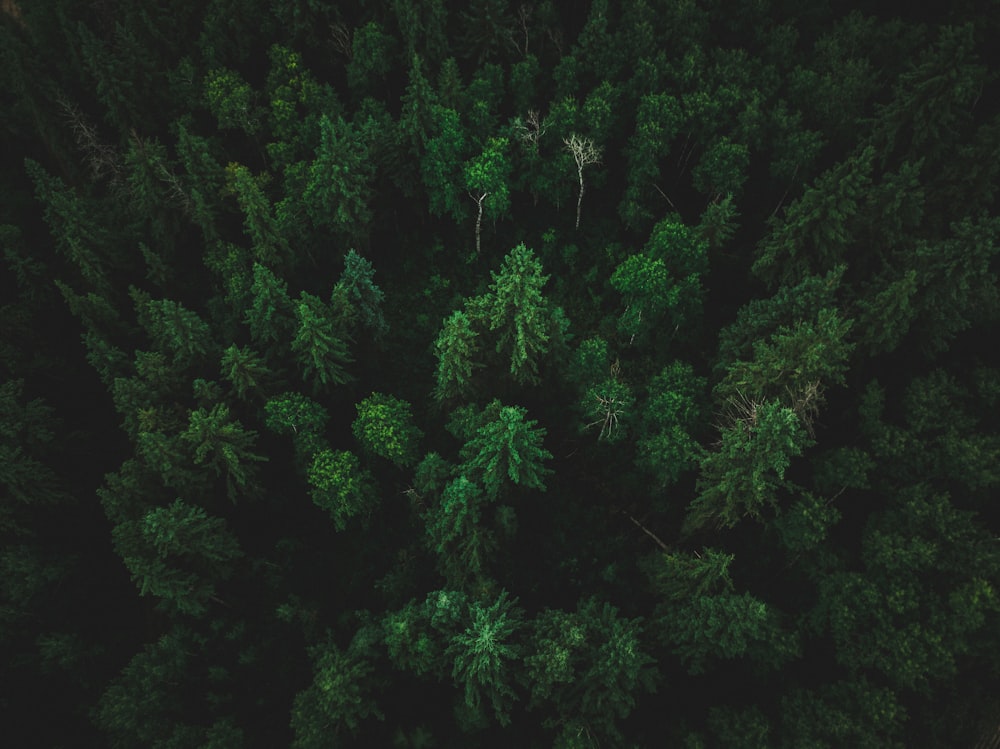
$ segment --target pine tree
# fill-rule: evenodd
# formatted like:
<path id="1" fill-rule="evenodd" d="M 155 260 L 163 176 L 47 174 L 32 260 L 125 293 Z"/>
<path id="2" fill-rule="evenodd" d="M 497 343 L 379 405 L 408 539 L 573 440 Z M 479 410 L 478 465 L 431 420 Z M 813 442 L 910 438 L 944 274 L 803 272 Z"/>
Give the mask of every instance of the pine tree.
<path id="1" fill-rule="evenodd" d="M 254 463 L 268 460 L 252 452 L 256 439 L 256 432 L 244 429 L 240 421 L 231 419 L 228 407 L 221 403 L 215 405 L 210 411 L 200 408 L 190 413 L 188 428 L 181 438 L 192 445 L 195 464 L 209 466 L 217 476 L 225 475 L 227 495 L 233 502 L 239 494 L 252 495 L 259 491 Z"/>
<path id="2" fill-rule="evenodd" d="M 296 315 L 298 319 L 298 330 L 290 346 L 297 357 L 304 377 L 311 381 L 316 392 L 329 386 L 342 384 L 351 379 L 342 366 L 353 361 L 346 344 L 336 333 L 336 326 L 331 309 L 318 298 L 303 291 L 296 306 Z"/>
<path id="3" fill-rule="evenodd" d="M 435 342 L 434 349 L 438 360 L 436 372 L 436 383 L 434 395 L 439 402 L 465 396 L 470 394 L 474 370 L 483 366 L 478 360 L 479 348 L 477 342 L 478 335 L 473 329 L 469 318 L 464 311 L 455 311 L 444 321 L 442 329 Z"/>
<path id="4" fill-rule="evenodd" d="M 362 326 L 377 338 L 382 338 L 389 330 L 382 311 L 384 293 L 374 282 L 375 270 L 370 262 L 351 249 L 345 255 L 343 272 L 337 286 L 344 294 L 353 311 L 357 315 Z"/>
<path id="5" fill-rule="evenodd" d="M 527 409 L 516 406 L 502 406 L 499 401 L 493 401 L 485 410 L 480 418 L 480 425 L 472 438 L 462 449 L 463 466 L 474 476 L 479 477 L 488 498 L 496 499 L 507 481 L 515 485 L 545 491 L 543 478 L 552 471 L 544 467 L 543 462 L 553 456 L 541 446 L 547 430 L 537 426 L 537 421 L 526 419 Z"/>
<path id="6" fill-rule="evenodd" d="M 510 599 L 506 591 L 502 591 L 488 606 L 478 602 L 470 603 L 468 609 L 469 622 L 465 629 L 452 638 L 446 654 L 453 659 L 452 675 L 458 685 L 464 688 L 465 706 L 478 713 L 484 700 L 488 701 L 495 717 L 501 725 L 509 725 L 512 702 L 517 698 L 512 686 L 512 666 L 520 657 L 520 649 L 514 641 L 523 624 L 523 611 L 517 605 L 517 599 Z"/>
<path id="7" fill-rule="evenodd" d="M 541 291 L 549 277 L 542 275 L 542 264 L 524 244 L 520 244 L 506 255 L 499 272 L 490 272 L 493 280 L 486 295 L 469 301 L 467 311 L 473 320 L 482 321 L 490 331 L 499 331 L 496 351 L 510 359 L 510 373 L 518 384 L 539 382 L 538 367 L 541 359 L 554 344 L 561 344 L 565 340 L 568 323 L 559 308 L 552 307 Z"/>

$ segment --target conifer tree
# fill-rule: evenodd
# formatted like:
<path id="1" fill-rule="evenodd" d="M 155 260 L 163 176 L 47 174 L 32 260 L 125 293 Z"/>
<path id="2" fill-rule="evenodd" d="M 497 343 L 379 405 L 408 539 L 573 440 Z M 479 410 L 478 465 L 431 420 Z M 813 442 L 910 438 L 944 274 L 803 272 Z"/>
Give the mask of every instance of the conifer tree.
<path id="1" fill-rule="evenodd" d="M 526 419 L 527 409 L 516 406 L 502 406 L 499 401 L 493 401 L 484 411 L 479 420 L 481 425 L 476 430 L 474 435 L 462 449 L 463 465 L 475 476 L 479 477 L 487 496 L 496 500 L 507 481 L 519 486 L 545 491 L 543 478 L 552 471 L 544 467 L 543 462 L 553 456 L 541 446 L 547 430 L 537 426 L 537 421 Z"/>
<path id="2" fill-rule="evenodd" d="M 298 330 L 291 344 L 292 351 L 296 354 L 304 377 L 312 382 L 314 391 L 319 391 L 331 385 L 338 385 L 349 381 L 349 376 L 342 366 L 352 361 L 346 343 L 337 335 L 332 310 L 317 297 L 302 291 L 295 309 L 298 320 Z"/>

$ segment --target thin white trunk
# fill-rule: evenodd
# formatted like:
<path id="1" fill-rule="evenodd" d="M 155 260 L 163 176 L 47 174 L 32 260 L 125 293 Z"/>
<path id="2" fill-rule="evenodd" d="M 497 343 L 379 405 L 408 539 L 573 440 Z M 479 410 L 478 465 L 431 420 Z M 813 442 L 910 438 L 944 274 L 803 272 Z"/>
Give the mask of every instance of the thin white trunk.
<path id="1" fill-rule="evenodd" d="M 580 187 L 578 197 L 578 201 L 576 221 L 576 228 L 579 228 L 581 214 L 582 200 L 584 192 L 584 185 L 582 165 L 578 165 L 578 171 Z"/>

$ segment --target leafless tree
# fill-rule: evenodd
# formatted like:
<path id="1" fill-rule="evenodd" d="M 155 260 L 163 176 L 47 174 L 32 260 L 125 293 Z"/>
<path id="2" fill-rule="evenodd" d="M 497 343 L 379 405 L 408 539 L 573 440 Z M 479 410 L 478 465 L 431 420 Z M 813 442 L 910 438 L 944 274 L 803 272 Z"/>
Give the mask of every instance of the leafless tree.
<path id="1" fill-rule="evenodd" d="M 602 153 L 602 149 L 594 143 L 592 139 L 582 137 L 573 132 L 564 142 L 566 148 L 573 156 L 578 169 L 579 189 L 576 222 L 576 228 L 579 228 L 583 196 L 585 187 L 583 171 L 586 166 L 600 163 Z"/>

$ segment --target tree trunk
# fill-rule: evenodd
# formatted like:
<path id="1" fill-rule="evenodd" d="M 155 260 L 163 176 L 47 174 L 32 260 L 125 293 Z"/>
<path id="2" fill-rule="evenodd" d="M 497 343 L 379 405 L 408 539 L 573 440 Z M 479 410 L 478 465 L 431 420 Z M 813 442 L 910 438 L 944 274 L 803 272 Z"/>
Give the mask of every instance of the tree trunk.
<path id="1" fill-rule="evenodd" d="M 580 186 L 578 197 L 577 215 L 575 228 L 579 228 L 581 214 L 582 200 L 584 192 L 584 183 L 582 171 L 582 167 L 578 169 Z"/>

